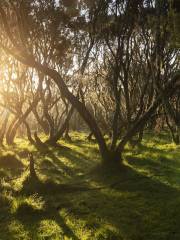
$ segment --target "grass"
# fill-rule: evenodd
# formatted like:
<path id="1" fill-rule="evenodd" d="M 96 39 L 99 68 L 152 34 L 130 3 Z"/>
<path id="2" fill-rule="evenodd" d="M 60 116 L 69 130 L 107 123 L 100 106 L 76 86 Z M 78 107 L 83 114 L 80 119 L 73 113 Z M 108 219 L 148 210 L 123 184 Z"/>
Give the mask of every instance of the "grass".
<path id="1" fill-rule="evenodd" d="M 27 140 L 17 139 L 16 145 L 12 147 L 5 146 L 0 153 L 0 174 L 1 178 L 0 187 L 0 240 L 46 240 L 75 239 L 86 240 L 168 240 L 180 240 L 180 235 L 179 225 L 180 221 L 180 148 L 174 145 L 165 133 L 157 136 L 147 133 L 141 146 L 133 148 L 127 146 L 124 154 L 125 166 L 124 170 L 103 168 L 99 166 L 100 160 L 97 145 L 86 140 L 86 134 L 72 133 L 72 144 L 62 140 L 59 147 L 46 149 L 40 153 L 28 144 Z M 38 179 L 31 179 L 28 175 L 27 151 L 33 151 L 35 160 Z M 10 162 L 5 165 L 4 159 Z M 13 168 L 9 167 L 12 160 Z"/>

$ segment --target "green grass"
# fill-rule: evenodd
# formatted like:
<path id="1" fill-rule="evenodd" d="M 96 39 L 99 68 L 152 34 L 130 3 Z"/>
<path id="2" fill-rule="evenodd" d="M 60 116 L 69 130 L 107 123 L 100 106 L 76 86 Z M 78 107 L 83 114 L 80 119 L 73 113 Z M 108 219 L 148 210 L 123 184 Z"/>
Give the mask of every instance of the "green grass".
<path id="1" fill-rule="evenodd" d="M 87 142 L 85 134 L 72 133 L 73 143 L 60 141 L 60 147 L 45 149 L 41 153 L 28 144 L 27 140 L 17 139 L 16 146 L 2 148 L 0 154 L 0 174 L 1 178 L 0 187 L 0 240 L 44 240 L 77 239 L 84 240 L 88 239 L 95 240 L 180 240 L 180 235 L 179 225 L 180 221 L 180 148 L 174 145 L 166 134 L 162 134 L 156 137 L 149 133 L 145 137 L 141 146 L 132 149 L 127 146 L 124 155 L 124 162 L 125 166 L 123 170 L 99 167 L 100 159 L 96 143 Z M 33 151 L 35 160 L 38 179 L 29 179 L 27 165 L 27 151 Z M 5 163 L 1 159 L 13 162 L 12 167 Z M 9 178 L 15 179 L 10 181 Z"/>

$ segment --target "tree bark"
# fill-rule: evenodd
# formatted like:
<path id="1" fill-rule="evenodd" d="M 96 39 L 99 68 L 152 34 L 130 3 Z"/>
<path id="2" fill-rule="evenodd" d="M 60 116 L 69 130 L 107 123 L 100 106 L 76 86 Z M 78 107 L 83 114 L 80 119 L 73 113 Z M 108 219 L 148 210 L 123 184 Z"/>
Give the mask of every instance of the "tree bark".
<path id="1" fill-rule="evenodd" d="M 8 145 L 12 145 L 14 141 L 14 139 L 16 135 L 17 130 L 26 119 L 30 113 L 31 113 L 33 108 L 38 104 L 39 99 L 37 97 L 26 111 L 25 113 L 21 115 L 17 121 L 16 121 L 11 130 L 9 134 Z"/>

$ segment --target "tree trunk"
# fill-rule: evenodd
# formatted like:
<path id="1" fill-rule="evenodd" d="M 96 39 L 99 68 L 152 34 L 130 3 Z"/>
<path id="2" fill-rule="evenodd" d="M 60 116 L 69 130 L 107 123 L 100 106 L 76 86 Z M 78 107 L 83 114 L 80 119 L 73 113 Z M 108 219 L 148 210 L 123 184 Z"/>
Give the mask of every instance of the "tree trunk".
<path id="1" fill-rule="evenodd" d="M 172 126 L 170 122 L 166 113 L 165 112 L 166 122 L 168 127 L 170 131 L 173 142 L 177 145 L 179 145 L 180 143 L 180 127 L 179 129 L 176 125 L 175 128 Z"/>
<path id="2" fill-rule="evenodd" d="M 48 135 L 50 131 L 49 130 L 49 126 L 47 121 L 44 121 L 43 118 L 42 120 L 38 114 L 37 110 L 35 109 L 33 109 L 33 113 L 37 121 L 42 128 L 42 129 L 46 135 Z"/>
<path id="3" fill-rule="evenodd" d="M 57 141 L 62 137 L 68 126 L 70 120 L 74 111 L 74 109 L 72 106 L 69 112 L 65 121 L 61 127 L 57 132 L 56 135 L 55 135 L 47 140 L 46 143 L 53 145 L 56 145 Z"/>
<path id="4" fill-rule="evenodd" d="M 7 131 L 6 134 L 6 141 L 7 145 L 11 145 L 9 144 L 13 141 L 10 140 L 10 135 L 14 125 L 15 125 L 18 119 L 19 118 L 15 117 L 9 126 Z"/>
<path id="5" fill-rule="evenodd" d="M 9 114 L 7 114 L 5 119 L 2 125 L 0 132 L 0 145 L 3 145 L 3 142 L 6 131 L 9 118 Z"/>
<path id="6" fill-rule="evenodd" d="M 11 132 L 10 130 L 8 141 L 8 145 L 12 145 L 14 141 L 14 139 L 16 135 L 17 130 L 26 119 L 32 111 L 35 106 L 36 108 L 37 103 L 38 105 L 39 98 L 36 96 L 35 100 L 31 103 L 29 107 L 24 114 L 21 114 L 21 115 L 17 121 L 16 121 L 12 127 Z"/>
<path id="7" fill-rule="evenodd" d="M 29 141 L 32 145 L 36 145 L 36 143 L 32 137 L 31 132 L 29 125 L 26 121 L 24 121 L 25 127 L 26 125 L 27 132 L 27 136 Z"/>
<path id="8" fill-rule="evenodd" d="M 70 143 L 72 140 L 69 134 L 69 123 L 68 121 L 67 125 L 64 136 L 65 140 L 69 141 Z"/>
<path id="9" fill-rule="evenodd" d="M 93 141 L 92 140 L 93 133 L 91 131 L 87 137 L 87 140 L 89 141 Z"/>
<path id="10" fill-rule="evenodd" d="M 82 102 L 79 101 L 77 97 L 76 97 L 71 93 L 61 77 L 58 72 L 54 70 L 40 64 L 41 63 L 33 62 L 33 64 L 27 60 L 29 62 L 26 64 L 31 65 L 38 70 L 39 70 L 53 79 L 57 85 L 62 95 L 67 99 L 68 99 L 72 106 L 76 109 L 87 124 L 93 133 L 98 143 L 101 155 L 103 160 L 105 161 L 107 160 L 108 150 L 105 140 L 98 126 L 96 121 Z"/>
<path id="11" fill-rule="evenodd" d="M 32 153 L 30 153 L 29 156 L 29 163 L 30 177 L 34 179 L 37 178 L 37 177 L 34 165 L 34 159 Z"/>

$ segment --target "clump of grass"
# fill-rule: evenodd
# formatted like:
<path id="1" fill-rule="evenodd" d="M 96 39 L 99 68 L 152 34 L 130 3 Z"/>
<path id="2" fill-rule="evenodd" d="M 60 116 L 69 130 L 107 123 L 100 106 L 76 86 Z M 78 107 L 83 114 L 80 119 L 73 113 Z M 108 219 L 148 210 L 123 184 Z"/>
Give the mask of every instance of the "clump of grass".
<path id="1" fill-rule="evenodd" d="M 13 199 L 12 203 L 12 207 L 11 208 L 12 213 L 14 213 L 20 210 L 20 209 L 22 210 L 29 206 L 31 208 L 37 210 L 43 209 L 44 205 L 44 201 L 43 201 L 42 197 L 37 194 L 33 194 L 31 195 L 27 197 L 28 196 L 24 196 L 22 195 L 17 197 Z M 23 212 L 26 213 L 26 211 Z"/>

